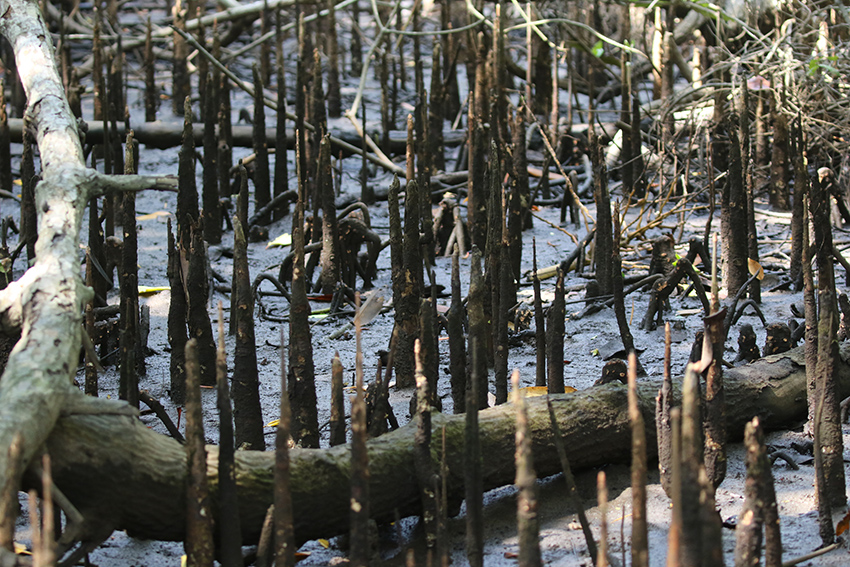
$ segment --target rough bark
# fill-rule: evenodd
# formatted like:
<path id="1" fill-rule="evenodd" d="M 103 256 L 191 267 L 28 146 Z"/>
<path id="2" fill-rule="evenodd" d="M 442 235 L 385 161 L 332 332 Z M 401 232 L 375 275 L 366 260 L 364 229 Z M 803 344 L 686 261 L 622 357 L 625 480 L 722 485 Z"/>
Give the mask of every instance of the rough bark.
<path id="1" fill-rule="evenodd" d="M 418 184 L 414 179 L 407 183 L 405 203 L 404 226 L 404 235 L 402 249 L 402 257 L 403 265 L 399 288 L 399 298 L 396 304 L 396 326 L 399 331 L 399 341 L 395 359 L 395 371 L 399 387 L 411 387 L 414 383 L 414 372 L 413 347 L 415 340 L 419 335 L 419 300 L 421 296 L 422 274 L 422 263 L 419 246 L 419 229 L 420 225 Z"/>
<path id="2" fill-rule="evenodd" d="M 319 441 L 317 408 L 312 341 L 312 335 L 309 324 L 310 306 L 307 297 L 307 286 L 304 259 L 304 183 L 300 183 L 299 196 L 293 221 L 293 249 L 294 255 L 291 290 L 292 298 L 290 306 L 290 335 L 291 340 L 288 375 L 288 391 L 292 413 L 292 424 L 291 433 L 294 439 L 306 447 L 318 447 Z"/>
<path id="3" fill-rule="evenodd" d="M 219 418 L 219 487 L 219 505 L 222 518 L 228 518 L 228 522 L 221 522 L 217 525 L 220 541 L 220 561 L 223 567 L 237 567 L 241 562 L 241 529 L 238 519 L 238 497 L 236 488 L 234 454 L 235 449 L 234 438 L 233 411 L 227 374 L 227 365 L 225 345 L 225 337 L 222 302 L 219 302 L 218 333 L 218 346 L 216 359 L 217 397 L 217 406 Z"/>
<path id="4" fill-rule="evenodd" d="M 816 382 L 816 394 L 820 410 L 820 449 L 823 456 L 824 486 L 818 486 L 818 498 L 829 498 L 834 507 L 843 507 L 846 502 L 845 476 L 843 462 L 843 446 L 839 402 L 845 397 L 839 394 L 835 378 L 835 368 L 838 358 L 838 344 L 836 340 L 838 325 L 838 313 L 832 251 L 832 228 L 829 218 L 829 197 L 819 180 L 815 178 L 810 189 L 812 219 L 815 237 L 816 261 L 818 272 L 817 288 L 818 316 L 817 330 L 818 336 Z"/>
<path id="5" fill-rule="evenodd" d="M 75 395 L 67 399 L 64 414 L 46 443 L 53 460 L 55 482 L 87 518 L 95 519 L 111 528 L 122 528 L 139 537 L 159 539 L 181 539 L 184 535 L 184 488 L 186 465 L 184 449 L 177 442 L 149 430 L 140 422 L 125 415 L 130 408 L 118 402 L 88 399 Z M 563 396 L 552 396 L 553 407 L 574 471 L 629 459 L 631 436 L 624 385 L 614 383 Z M 800 348 L 727 372 L 728 430 L 740 440 L 745 422 L 758 414 L 766 430 L 806 416 L 804 355 Z M 299 541 L 345 532 L 348 528 L 350 445 L 323 450 L 296 449 L 291 452 L 291 475 L 296 537 Z M 402 515 L 417 513 L 421 501 L 414 468 L 413 439 L 416 428 L 414 423 L 368 442 L 372 517 L 392 521 L 397 508 Z M 272 502 L 274 454 L 242 450 L 235 457 L 243 542 L 257 541 L 267 508 Z M 484 490 L 514 482 L 513 455 L 514 408 L 508 405 L 480 411 L 480 436 Z M 542 477 L 560 472 L 560 460 L 554 447 L 545 398 L 530 398 L 528 408 L 537 474 Z M 449 502 L 463 498 L 464 417 L 433 414 L 432 428 L 436 431 L 446 427 Z M 638 403 L 647 425 L 647 457 L 655 454 L 654 397 L 661 384 L 656 380 L 638 384 Z M 850 348 L 845 347 L 835 370 L 841 392 L 850 393 Z M 211 495 L 217 515 L 217 447 L 208 447 Z M 81 410 L 68 406 L 86 404 Z"/>
<path id="6" fill-rule="evenodd" d="M 526 148 L 526 129 L 525 114 L 528 110 L 522 105 L 517 109 L 516 118 L 512 126 L 512 159 L 510 208 L 508 214 L 508 223 L 510 243 L 510 264 L 512 272 L 512 282 L 518 280 L 521 274 L 522 252 L 522 232 L 530 218 L 529 211 L 531 196 L 528 171 L 528 164 Z"/>
<path id="7" fill-rule="evenodd" d="M 127 176 L 121 181 L 103 176 L 85 167 L 76 121 L 67 102 L 56 65 L 52 44 L 35 2 L 3 1 L 0 5 L 0 31 L 13 47 L 18 64 L 19 76 L 27 95 L 27 113 L 32 119 L 43 170 L 42 181 L 34 188 L 40 233 L 35 245 L 36 263 L 18 280 L 4 290 L 0 302 L 5 324 L 19 325 L 22 330 L 21 339 L 11 354 L 0 382 L 0 396 L 4 400 L 0 410 L 0 487 L 7 481 L 9 447 L 17 435 L 21 436 L 22 462 L 27 464 L 51 432 L 60 413 L 60 406 L 67 395 L 79 360 L 83 306 L 91 297 L 91 291 L 84 287 L 80 276 L 79 239 L 82 218 L 88 199 L 102 193 L 107 186 L 154 187 L 158 181 L 135 176 Z"/>
<path id="8" fill-rule="evenodd" d="M 721 484 L 726 475 L 727 466 L 726 445 L 727 435 L 725 415 L 726 409 L 723 374 L 722 357 L 725 341 L 725 332 L 723 322 L 723 313 L 719 312 L 705 318 L 704 342 L 704 348 L 710 347 L 712 351 L 712 361 L 705 373 L 705 384 L 703 418 L 704 448 L 703 457 L 707 476 L 715 489 Z"/>
<path id="9" fill-rule="evenodd" d="M 721 212 L 721 229 L 723 234 L 724 284 L 730 296 L 735 295 L 748 278 L 747 258 L 748 254 L 747 231 L 742 228 L 747 226 L 746 197 L 742 168 L 742 157 L 736 128 L 729 128 L 729 179 L 723 194 Z M 730 121 L 733 125 L 737 120 L 733 117 Z"/>
<path id="10" fill-rule="evenodd" d="M 466 404 L 465 400 L 468 382 L 467 351 L 464 340 L 463 324 L 465 309 L 462 303 L 461 296 L 459 259 L 459 251 L 456 245 L 452 257 L 452 265 L 451 288 L 452 298 L 451 305 L 446 315 L 446 331 L 449 338 L 451 388 L 454 413 L 463 413 Z"/>
<path id="11" fill-rule="evenodd" d="M 203 213 L 205 218 L 204 235 L 205 240 L 211 244 L 220 244 L 222 231 L 221 227 L 222 221 L 221 208 L 219 203 L 218 154 L 218 137 L 215 132 L 218 116 L 218 98 L 216 89 L 205 95 L 202 108 L 204 123 L 203 148 L 203 178 L 202 195 Z M 209 77 L 206 84 L 215 85 L 214 81 Z"/>
<path id="12" fill-rule="evenodd" d="M 188 465 L 188 480 L 185 484 L 186 490 L 186 537 L 184 541 L 184 548 L 187 558 L 187 565 L 194 567 L 212 567 L 214 554 L 213 535 L 213 522 L 210 513 L 209 474 L 204 441 L 203 412 L 200 384 L 200 369 L 198 357 L 197 340 L 191 339 L 185 344 L 186 376 L 186 444 L 184 448 Z"/>
<path id="13" fill-rule="evenodd" d="M 215 373 L 215 354 L 216 348 L 208 309 L 209 293 L 209 282 L 207 268 L 207 255 L 206 248 L 203 238 L 203 217 L 200 222 L 191 224 L 189 234 L 190 241 L 180 241 L 179 250 L 181 261 L 187 260 L 187 268 L 183 279 L 187 302 L 187 315 L 188 337 L 197 339 L 201 373 L 201 384 L 205 386 L 214 386 L 216 382 Z"/>
<path id="14" fill-rule="evenodd" d="M 322 293 L 332 294 L 340 278 L 340 272 L 338 255 L 339 241 L 336 213 L 334 202 L 333 171 L 331 167 L 331 151 L 329 139 L 326 135 L 320 142 L 317 187 L 322 208 L 322 233 L 321 270 L 320 281 Z"/>
<path id="15" fill-rule="evenodd" d="M 123 196 L 123 218 L 122 222 L 123 232 L 122 261 L 120 284 L 121 328 L 119 333 L 120 351 L 120 368 L 119 397 L 128 401 L 132 405 L 138 408 L 139 400 L 137 361 L 137 350 L 139 326 L 138 273 L 138 264 L 136 224 L 135 194 L 129 192 Z M 134 171 L 132 132 L 127 138 L 126 172 L 130 174 Z"/>
<path id="16" fill-rule="evenodd" d="M 760 565 L 764 514 L 764 504 L 761 487 L 764 482 L 764 476 L 770 474 L 770 464 L 766 456 L 763 435 L 756 420 L 746 425 L 745 436 L 747 475 L 744 488 L 745 498 L 736 528 L 735 565 L 741 567 Z"/>
<path id="17" fill-rule="evenodd" d="M 774 136 L 770 169 L 769 201 L 772 207 L 785 211 L 791 208 L 791 202 L 789 191 L 790 174 L 789 169 L 789 131 L 787 115 L 777 110 L 778 102 L 773 105 L 771 113 L 774 125 Z"/>
<path id="18" fill-rule="evenodd" d="M 612 231 L 612 222 L 610 196 L 607 184 L 607 171 L 601 157 L 597 154 L 601 151 L 593 147 L 591 151 L 598 156 L 594 160 L 594 198 L 597 208 L 596 229 L 596 244 L 594 260 L 596 267 L 596 280 L 599 285 L 601 295 L 609 295 L 613 293 L 613 279 L 612 252 L 614 245 Z M 595 139 L 591 144 L 596 144 Z"/>
<path id="19" fill-rule="evenodd" d="M 476 404 L 479 409 L 484 409 L 488 407 L 488 378 L 486 354 L 487 328 L 487 322 L 484 310 L 485 293 L 484 284 L 484 278 L 481 271 L 481 254 L 477 246 L 473 244 L 471 253 L 470 272 L 470 281 L 467 305 L 467 310 L 469 322 L 468 341 L 470 361 L 469 369 L 470 383 L 474 381 L 476 385 L 474 389 L 470 385 L 466 393 L 468 397 L 472 390 L 476 392 Z"/>
<path id="20" fill-rule="evenodd" d="M 233 291 L 236 309 L 230 316 L 236 320 L 236 339 L 234 365 L 234 374 L 231 388 L 234 407 L 235 443 L 237 447 L 246 444 L 257 451 L 265 448 L 259 390 L 259 382 L 254 325 L 254 301 L 251 289 L 251 282 L 249 270 L 247 242 L 242 225 L 238 218 L 234 217 L 234 275 L 235 287 Z"/>
<path id="21" fill-rule="evenodd" d="M 555 290 L 555 296 L 547 314 L 546 329 L 546 339 L 545 343 L 547 355 L 547 384 L 549 393 L 564 393 L 564 343 L 565 323 L 564 272 L 559 269 Z"/>
<path id="22" fill-rule="evenodd" d="M 671 413 L 676 401 L 672 399 L 673 387 L 670 369 L 671 341 L 670 334 L 670 326 L 668 322 L 665 326 L 665 359 L 662 385 L 657 395 L 655 415 L 658 446 L 658 465 L 661 485 L 669 498 L 674 499 L 673 479 L 674 455 L 673 438 L 674 434 Z"/>
<path id="23" fill-rule="evenodd" d="M 256 62 L 252 69 L 253 75 L 255 96 L 254 101 L 253 132 L 253 148 L 256 161 L 254 172 L 255 204 L 258 209 L 269 203 L 271 199 L 271 187 L 268 148 L 265 138 L 265 108 L 263 102 L 263 80 Z"/>
<path id="24" fill-rule="evenodd" d="M 175 404 L 182 405 L 185 401 L 185 367 L 184 350 L 185 344 L 188 339 L 186 326 L 187 310 L 186 296 L 182 286 L 182 278 L 180 258 L 176 245 L 170 217 L 167 222 L 167 239 L 168 261 L 167 272 L 169 284 L 172 290 L 169 305 L 167 324 L 168 341 L 171 348 L 170 365 L 170 397 Z"/>

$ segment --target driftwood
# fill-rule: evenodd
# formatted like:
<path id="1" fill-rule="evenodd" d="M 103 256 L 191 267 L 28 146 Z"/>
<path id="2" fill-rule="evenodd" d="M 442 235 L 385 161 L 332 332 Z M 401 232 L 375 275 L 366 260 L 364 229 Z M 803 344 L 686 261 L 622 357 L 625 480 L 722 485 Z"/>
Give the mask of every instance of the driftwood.
<path id="1" fill-rule="evenodd" d="M 39 232 L 35 248 L 37 256 L 35 264 L 18 280 L 0 293 L 0 317 L 4 328 L 21 328 L 21 338 L 11 353 L 0 383 L 0 485 L 6 484 L 8 450 L 14 439 L 20 435 L 22 443 L 21 455 L 24 465 L 29 464 L 53 429 L 64 400 L 72 392 L 72 377 L 79 361 L 83 306 L 92 296 L 91 289 L 84 287 L 80 274 L 79 239 L 82 218 L 88 199 L 111 190 L 137 190 L 156 187 L 176 188 L 176 180 L 131 176 L 107 177 L 85 167 L 76 121 L 69 108 L 55 63 L 54 51 L 36 3 L 20 0 L 0 0 L 0 31 L 13 47 L 21 80 L 27 96 L 27 115 L 31 117 L 43 169 L 42 180 L 35 189 Z"/>
<path id="2" fill-rule="evenodd" d="M 150 430 L 136 418 L 125 415 L 131 409 L 120 402 L 90 399 L 75 395 L 68 401 L 75 403 L 57 423 L 45 446 L 53 461 L 54 481 L 85 517 L 98 521 L 98 529 L 124 529 L 136 537 L 180 541 L 184 536 L 186 461 L 184 448 L 174 440 Z M 767 430 L 806 418 L 806 381 L 802 348 L 726 371 L 727 427 L 731 438 L 742 438 L 745 423 L 757 415 Z M 617 382 L 570 394 L 550 397 L 573 470 L 629 460 L 631 439 L 626 387 Z M 300 541 L 343 533 L 348 529 L 350 444 L 327 449 L 296 449 L 291 452 L 291 481 L 296 537 Z M 414 468 L 415 422 L 368 442 L 372 516 L 380 521 L 393 521 L 396 509 L 403 516 L 418 513 L 421 501 Z M 235 457 L 241 523 L 244 542 L 256 542 L 273 495 L 273 452 L 238 451 Z M 479 415 L 484 490 L 514 483 L 514 409 L 509 404 L 484 410 Z M 434 412 L 432 427 L 436 435 L 445 425 L 448 500 L 456 507 L 463 497 L 463 415 L 447 416 Z M 541 478 L 561 471 L 545 399 L 531 398 L 527 402 L 537 472 Z M 638 404 L 647 424 L 647 450 L 651 459 L 655 453 L 654 400 L 661 381 L 643 381 L 638 387 Z M 217 496 L 218 447 L 208 446 L 208 470 L 214 513 L 218 515 Z M 836 370 L 842 396 L 850 392 L 850 347 L 844 349 Z M 116 414 L 95 414 L 105 408 L 114 408 Z M 431 454 L 436 467 L 439 451 L 434 449 Z"/>

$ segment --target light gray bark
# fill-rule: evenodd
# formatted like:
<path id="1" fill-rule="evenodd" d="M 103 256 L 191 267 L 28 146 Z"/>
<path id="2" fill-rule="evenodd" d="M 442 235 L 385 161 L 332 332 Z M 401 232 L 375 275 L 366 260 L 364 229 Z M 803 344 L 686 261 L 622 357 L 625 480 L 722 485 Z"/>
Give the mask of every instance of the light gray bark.
<path id="1" fill-rule="evenodd" d="M 14 50 L 19 74 L 27 96 L 26 114 L 36 135 L 43 172 L 35 194 L 38 217 L 38 235 L 35 264 L 16 282 L 0 293 L 0 324 L 5 329 L 20 327 L 21 338 L 12 351 L 0 384 L 0 482 L 4 484 L 8 449 L 17 432 L 22 435 L 23 464 L 29 463 L 52 431 L 65 398 L 79 393 L 71 383 L 79 359 L 82 327 L 82 308 L 93 292 L 84 286 L 80 274 L 79 235 L 82 218 L 89 197 L 117 187 L 110 179 L 85 167 L 76 121 L 69 108 L 55 62 L 53 47 L 36 3 L 24 0 L 2 0 L 0 4 L 0 31 L 10 42 Z M 168 180 L 133 177 L 136 188 L 171 185 Z"/>

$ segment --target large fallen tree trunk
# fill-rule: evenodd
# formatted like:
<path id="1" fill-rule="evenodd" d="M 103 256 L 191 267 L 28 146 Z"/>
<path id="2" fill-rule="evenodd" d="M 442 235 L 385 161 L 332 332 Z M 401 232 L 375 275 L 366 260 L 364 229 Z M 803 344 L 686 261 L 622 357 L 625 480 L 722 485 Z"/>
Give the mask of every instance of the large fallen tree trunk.
<path id="1" fill-rule="evenodd" d="M 90 413 L 111 407 L 117 414 L 130 409 L 117 402 L 93 401 L 74 395 L 73 405 L 57 424 L 46 444 L 54 465 L 54 481 L 86 517 L 103 523 L 98 529 L 126 529 L 132 536 L 177 541 L 184 536 L 185 452 L 177 442 L 149 430 L 134 416 Z M 745 422 L 758 415 L 766 428 L 778 428 L 806 418 L 806 380 L 802 349 L 796 349 L 725 373 L 728 432 L 740 439 Z M 551 397 L 572 466 L 577 469 L 629 461 L 631 436 L 627 412 L 627 389 L 619 384 L 608 384 L 572 394 Z M 350 446 L 340 446 L 325 450 L 305 449 L 292 451 L 291 481 L 296 533 L 299 540 L 331 536 L 348 530 Z M 413 454 L 415 426 L 409 425 L 368 442 L 371 490 L 370 510 L 377 520 L 394 520 L 396 509 L 403 516 L 418 512 L 421 499 L 416 485 Z M 240 519 L 245 543 L 257 541 L 267 507 L 272 503 L 274 454 L 270 452 L 237 452 Z M 508 404 L 480 412 L 480 424 L 485 490 L 514 482 L 514 438 L 515 418 L 512 405 Z M 442 427 L 446 428 L 449 497 L 457 504 L 463 495 L 463 415 L 433 415 L 434 438 L 439 440 Z M 528 399 L 535 465 L 541 478 L 561 471 L 554 444 L 544 398 Z M 647 426 L 648 453 L 655 454 L 654 406 L 660 381 L 647 381 L 639 386 L 640 403 Z M 850 393 L 850 348 L 845 348 L 837 368 L 838 382 L 843 393 Z M 217 448 L 211 445 L 208 449 L 208 469 L 214 502 L 217 488 Z M 439 447 L 432 448 L 432 458 L 439 463 Z"/>

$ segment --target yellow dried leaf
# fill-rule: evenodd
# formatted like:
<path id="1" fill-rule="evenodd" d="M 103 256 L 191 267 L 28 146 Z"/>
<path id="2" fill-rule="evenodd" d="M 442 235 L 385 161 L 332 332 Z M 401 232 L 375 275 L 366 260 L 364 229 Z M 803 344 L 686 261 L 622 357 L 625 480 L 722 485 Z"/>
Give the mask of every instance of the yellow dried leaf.
<path id="1" fill-rule="evenodd" d="M 756 261 L 751 258 L 748 258 L 748 267 L 750 275 L 755 276 L 759 281 L 763 280 L 764 276 L 764 271 L 760 263 Z"/>
<path id="2" fill-rule="evenodd" d="M 326 549 L 329 548 L 330 542 L 329 544 L 329 540 L 320 538 L 317 541 L 322 547 Z"/>
<path id="3" fill-rule="evenodd" d="M 548 388 L 545 386 L 533 386 L 529 387 L 524 387 L 519 389 L 524 398 L 539 397 L 548 395 Z M 565 386 L 564 393 L 572 393 L 577 391 L 574 387 Z M 514 398 L 515 392 L 512 392 L 511 399 L 513 402 Z"/>
<path id="4" fill-rule="evenodd" d="M 836 536 L 840 536 L 842 534 L 850 528 L 850 511 L 838 523 L 836 527 Z"/>
<path id="5" fill-rule="evenodd" d="M 279 419 L 275 419 L 266 424 L 265 427 L 277 427 L 279 424 Z"/>
<path id="6" fill-rule="evenodd" d="M 141 296 L 147 296 L 155 294 L 164 291 L 170 290 L 170 286 L 138 286 L 138 294 Z"/>
<path id="7" fill-rule="evenodd" d="M 143 221 L 154 220 L 160 217 L 167 216 L 171 214 L 166 211 L 160 210 L 155 212 L 138 216 L 136 218 L 137 221 Z"/>
<path id="8" fill-rule="evenodd" d="M 292 245 L 292 239 L 291 234 L 287 233 L 283 233 L 278 237 L 273 240 L 267 244 L 266 248 L 277 247 L 284 247 Z"/>

